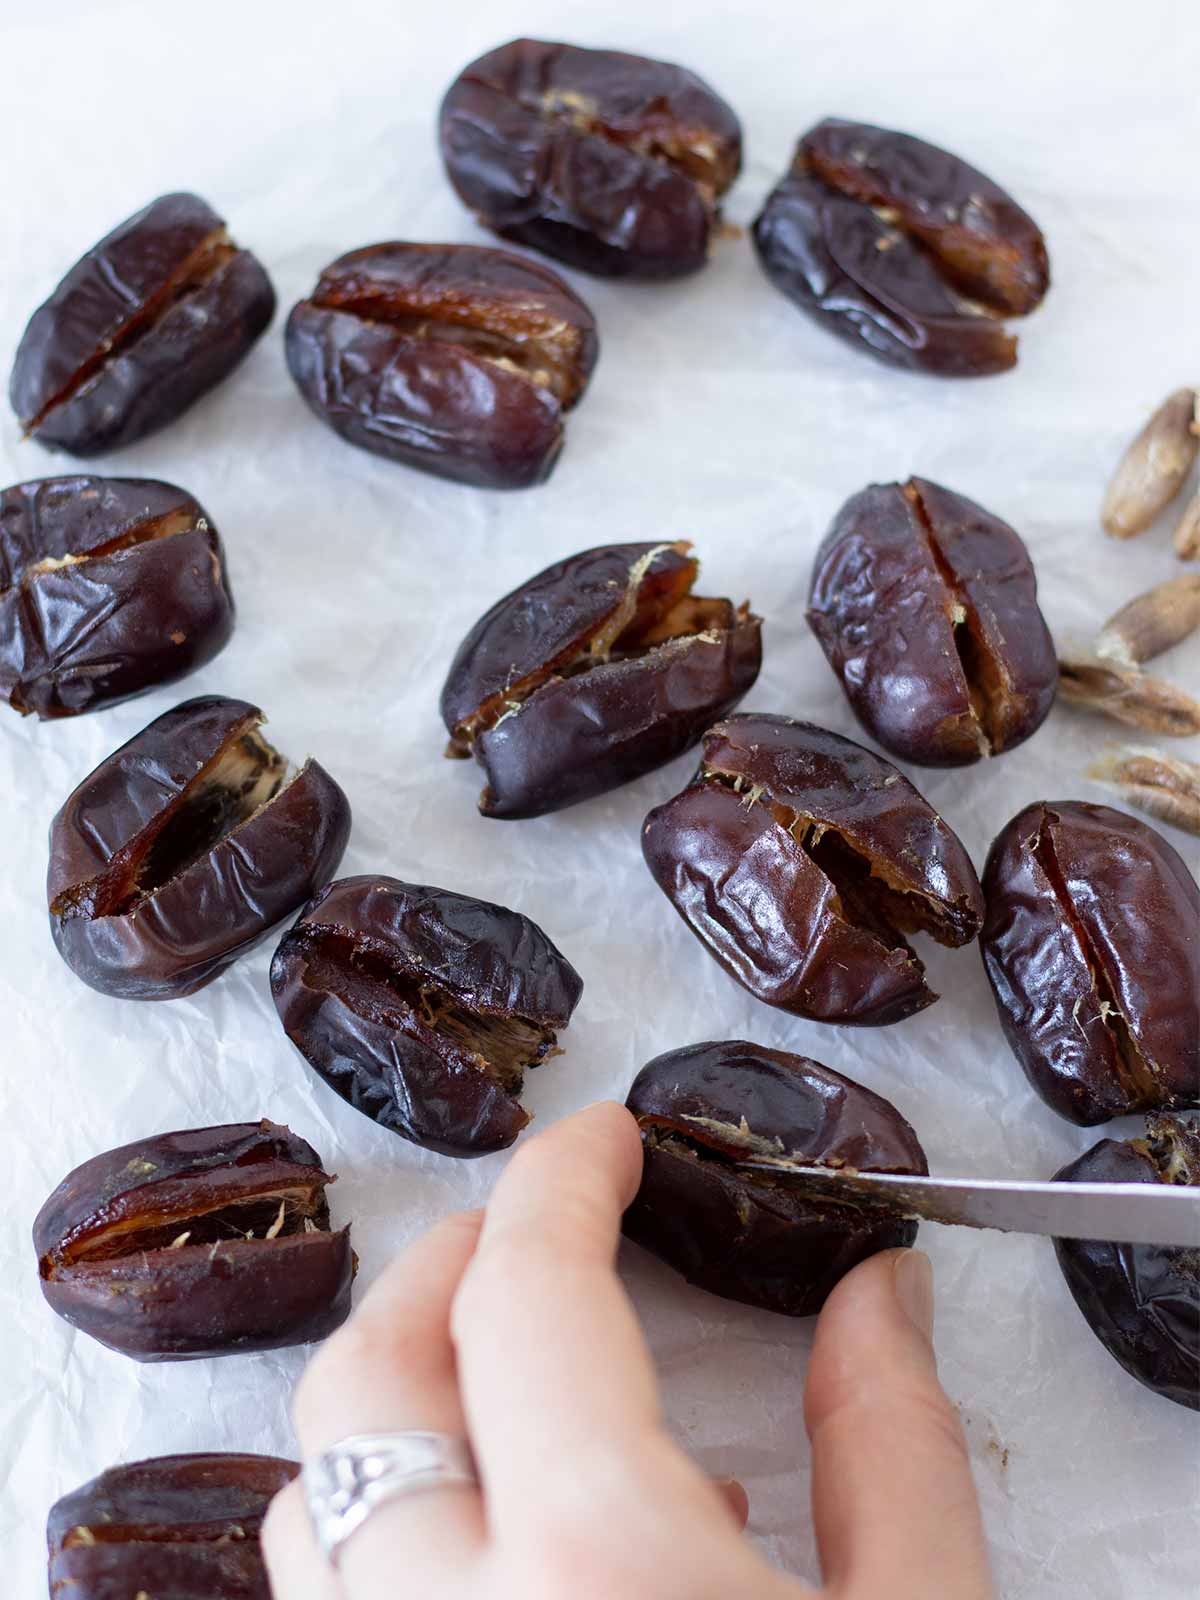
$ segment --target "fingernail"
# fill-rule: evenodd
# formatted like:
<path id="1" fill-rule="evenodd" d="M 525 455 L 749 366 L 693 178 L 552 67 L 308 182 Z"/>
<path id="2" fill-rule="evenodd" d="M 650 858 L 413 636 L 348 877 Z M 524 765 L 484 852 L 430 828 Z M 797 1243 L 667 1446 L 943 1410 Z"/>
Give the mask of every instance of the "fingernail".
<path id="1" fill-rule="evenodd" d="M 908 1248 L 897 1255 L 894 1266 L 894 1281 L 896 1296 L 907 1317 L 924 1339 L 931 1342 L 934 1318 L 933 1274 L 930 1258 L 922 1251 Z"/>

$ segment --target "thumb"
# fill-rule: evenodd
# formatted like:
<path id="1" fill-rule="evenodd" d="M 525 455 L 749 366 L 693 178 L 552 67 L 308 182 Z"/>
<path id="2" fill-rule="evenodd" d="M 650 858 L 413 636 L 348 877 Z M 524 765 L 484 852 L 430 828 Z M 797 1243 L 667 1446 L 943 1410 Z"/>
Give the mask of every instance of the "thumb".
<path id="1" fill-rule="evenodd" d="M 885 1251 L 860 1264 L 837 1285 L 819 1317 L 806 1385 L 805 1416 L 812 1445 L 814 1522 L 825 1581 L 838 1595 L 857 1600 L 887 1594 L 890 1600 L 924 1600 L 932 1593 L 954 1595 L 957 1600 L 988 1600 L 991 1594 L 979 1509 L 959 1417 L 939 1384 L 931 1338 L 933 1319 L 932 1269 L 928 1257 L 916 1250 Z"/>

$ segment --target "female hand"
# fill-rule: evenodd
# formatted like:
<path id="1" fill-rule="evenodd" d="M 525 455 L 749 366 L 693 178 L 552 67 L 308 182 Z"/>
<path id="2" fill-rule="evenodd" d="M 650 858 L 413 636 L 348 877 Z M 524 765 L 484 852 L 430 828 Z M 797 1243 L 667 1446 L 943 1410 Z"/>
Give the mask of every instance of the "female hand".
<path id="1" fill-rule="evenodd" d="M 668 1435 L 661 1418 L 651 1357 L 614 1266 L 621 1215 L 638 1187 L 642 1156 L 636 1125 L 624 1107 L 602 1102 L 558 1124 L 521 1147 L 501 1177 L 485 1212 L 451 1216 L 416 1243 L 381 1276 L 348 1324 L 319 1350 L 300 1383 L 292 1410 L 301 1447 L 311 1457 L 353 1433 L 428 1430 L 470 1440 L 481 1484 L 412 1494 L 380 1506 L 342 1546 L 336 1574 L 316 1545 L 299 1483 L 272 1504 L 263 1539 L 276 1600 L 731 1600 L 803 1600 L 816 1592 L 770 1567 L 741 1535 L 746 1501 L 738 1488 L 720 1490 Z M 843 1600 L 986 1600 L 991 1595 L 977 1503 L 958 1416 L 938 1383 L 931 1342 L 932 1290 L 928 1259 L 917 1251 L 889 1251 L 869 1259 L 840 1282 L 820 1315 L 807 1377 L 804 1412 L 813 1456 L 813 1514 L 827 1595 Z"/>

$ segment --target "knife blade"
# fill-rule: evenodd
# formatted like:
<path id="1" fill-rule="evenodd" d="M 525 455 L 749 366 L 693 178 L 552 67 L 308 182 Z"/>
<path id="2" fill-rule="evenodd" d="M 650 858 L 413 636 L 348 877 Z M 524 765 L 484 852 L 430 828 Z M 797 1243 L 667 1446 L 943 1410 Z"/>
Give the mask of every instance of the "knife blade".
<path id="1" fill-rule="evenodd" d="M 769 1173 L 780 1181 L 800 1185 L 840 1202 L 877 1208 L 936 1223 L 1067 1238 L 1088 1239 L 1200 1249 L 1200 1186 L 1128 1183 L 1063 1183 L 1026 1180 L 986 1180 L 889 1174 L 778 1162 L 769 1159 L 737 1158 L 739 1168 Z"/>

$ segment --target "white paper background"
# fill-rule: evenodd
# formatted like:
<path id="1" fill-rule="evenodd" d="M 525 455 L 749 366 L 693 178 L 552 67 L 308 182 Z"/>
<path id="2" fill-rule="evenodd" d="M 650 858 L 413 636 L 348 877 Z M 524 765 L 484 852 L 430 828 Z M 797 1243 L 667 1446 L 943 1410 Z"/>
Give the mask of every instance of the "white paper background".
<path id="1" fill-rule="evenodd" d="M 186 684 L 72 723 L 44 726 L 0 714 L 0 1035 L 4 1173 L 0 1540 L 10 1594 L 29 1600 L 44 1586 L 41 1527 L 50 1501 L 114 1461 L 179 1449 L 293 1450 L 285 1409 L 301 1352 L 143 1369 L 70 1332 L 41 1303 L 27 1229 L 44 1195 L 78 1161 L 142 1134 L 269 1115 L 309 1137 L 339 1174 L 334 1212 L 353 1219 L 364 1284 L 433 1217 L 483 1200 L 503 1159 L 463 1164 L 422 1153 L 372 1125 L 320 1086 L 281 1034 L 265 984 L 271 943 L 191 1000 L 151 1006 L 108 1000 L 81 986 L 56 957 L 44 923 L 45 828 L 66 793 L 106 754 L 181 697 L 219 690 L 261 703 L 282 750 L 319 756 L 350 793 L 356 821 L 343 872 L 391 871 L 514 904 L 542 923 L 587 979 L 563 1058 L 531 1077 L 527 1098 L 541 1125 L 600 1095 L 620 1096 L 649 1056 L 705 1037 L 743 1037 L 811 1054 L 891 1097 L 920 1132 L 935 1171 L 1045 1176 L 1093 1141 L 1034 1099 L 1002 1040 L 977 955 L 922 945 L 941 1003 L 897 1028 L 840 1031 L 785 1018 L 746 997 L 703 953 L 647 877 L 637 844 L 640 818 L 686 780 L 691 758 L 607 798 L 543 820 L 505 825 L 475 815 L 476 768 L 443 762 L 437 695 L 454 644 L 491 601 L 554 559 L 598 542 L 691 537 L 704 561 L 704 591 L 751 597 L 766 618 L 766 666 L 749 706 L 796 713 L 853 735 L 856 726 L 802 618 L 812 550 L 840 502 L 866 483 L 921 472 L 983 501 L 1030 543 L 1055 635 L 1085 632 L 1136 591 L 1177 571 L 1164 526 L 1124 547 L 1104 540 L 1095 513 L 1104 480 L 1128 435 L 1169 388 L 1200 376 L 1196 283 L 1200 33 L 1193 4 L 797 4 L 579 5 L 270 3 L 18 5 L 2 0 L 4 154 L 0 176 L 0 362 L 5 368 L 27 317 L 84 248 L 157 193 L 189 187 L 209 198 L 273 274 L 283 312 L 342 250 L 388 238 L 485 241 L 445 183 L 432 134 L 439 94 L 463 62 L 517 31 L 678 58 L 711 79 L 744 117 L 748 160 L 727 215 L 748 225 L 802 129 L 827 112 L 898 126 L 950 146 L 1010 187 L 1048 233 L 1055 283 L 1045 308 L 1023 326 L 1018 370 L 972 384 L 888 372 L 824 333 L 766 284 L 746 239 L 722 241 L 704 273 L 668 287 L 576 280 L 601 322 L 603 355 L 551 484 L 508 497 L 443 483 L 351 449 L 311 419 L 285 375 L 278 321 L 234 378 L 166 432 L 94 467 L 176 481 L 196 493 L 224 534 L 240 616 L 232 645 Z M 941 1368 L 968 1430 L 1001 1592 L 1012 1600 L 1184 1600 L 1195 1580 L 1198 1419 L 1128 1380 L 1091 1336 L 1064 1289 L 1048 1242 L 925 1228 L 937 1270 Z M 625 1270 L 656 1352 L 673 1427 L 707 1467 L 747 1481 L 755 1536 L 789 1570 L 815 1578 L 800 1397 L 812 1327 L 707 1298 L 630 1248 Z M 981 863 L 990 839 L 1016 809 L 1037 797 L 1106 798 L 1080 774 L 1112 728 L 1059 709 L 1034 741 L 992 765 L 914 777 Z M 72 462 L 21 442 L 8 415 L 0 425 L 0 481 L 72 471 Z M 1161 663 L 1176 680 L 1200 688 L 1200 639 Z M 1195 868 L 1197 842 L 1171 835 Z"/>

